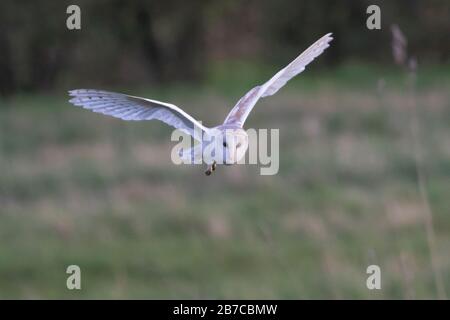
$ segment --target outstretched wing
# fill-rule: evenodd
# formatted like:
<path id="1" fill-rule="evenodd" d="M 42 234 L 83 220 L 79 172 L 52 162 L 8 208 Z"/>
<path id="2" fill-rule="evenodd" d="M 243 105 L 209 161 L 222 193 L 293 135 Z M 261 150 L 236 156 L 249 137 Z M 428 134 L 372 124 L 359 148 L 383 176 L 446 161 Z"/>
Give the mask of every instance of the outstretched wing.
<path id="1" fill-rule="evenodd" d="M 246 119 L 256 103 L 260 98 L 273 95 L 291 79 L 295 76 L 303 71 L 307 65 L 322 53 L 325 49 L 329 47 L 329 42 L 333 39 L 330 32 L 318 40 L 287 66 L 276 74 L 268 81 L 264 85 L 257 86 L 250 90 L 246 95 L 242 97 L 230 112 L 225 120 L 224 124 L 234 124 L 242 127 Z"/>
<path id="2" fill-rule="evenodd" d="M 157 119 L 182 131 L 201 141 L 201 134 L 209 130 L 191 116 L 175 105 L 153 100 L 128 95 L 119 93 L 90 89 L 78 89 L 69 91 L 69 94 L 72 98 L 68 101 L 73 104 L 93 111 L 125 120 L 150 120 Z"/>

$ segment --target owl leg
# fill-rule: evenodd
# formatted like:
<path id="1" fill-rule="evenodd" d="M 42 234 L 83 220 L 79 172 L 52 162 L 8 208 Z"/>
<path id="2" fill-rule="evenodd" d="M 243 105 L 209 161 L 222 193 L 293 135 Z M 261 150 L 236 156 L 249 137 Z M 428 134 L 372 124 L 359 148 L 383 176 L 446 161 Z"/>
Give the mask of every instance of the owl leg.
<path id="1" fill-rule="evenodd" d="M 216 170 L 216 161 L 214 161 L 212 165 L 208 166 L 206 171 L 205 172 L 206 175 L 209 176 L 210 176 L 212 172 Z"/>

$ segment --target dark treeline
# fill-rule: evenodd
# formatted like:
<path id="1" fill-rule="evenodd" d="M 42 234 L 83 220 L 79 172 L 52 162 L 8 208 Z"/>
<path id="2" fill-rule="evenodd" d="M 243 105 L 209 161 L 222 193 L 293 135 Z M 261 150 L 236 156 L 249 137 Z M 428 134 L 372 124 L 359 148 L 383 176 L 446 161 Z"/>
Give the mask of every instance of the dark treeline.
<path id="1" fill-rule="evenodd" d="M 392 23 L 398 23 L 408 36 L 410 51 L 419 57 L 422 62 L 435 64 L 448 62 L 450 55 L 450 0 L 375 1 L 355 0 L 341 1 L 287 0 L 215 1 L 199 0 L 129 1 L 111 0 L 89 1 L 21 1 L 3 0 L 0 4 L 0 93 L 5 95 L 21 91 L 33 91 L 51 89 L 65 82 L 107 85 L 121 83 L 165 83 L 175 80 L 201 80 L 210 62 L 237 59 L 248 60 L 257 58 L 266 62 L 281 63 L 288 61 L 308 44 L 327 32 L 333 32 L 337 40 L 323 62 L 331 65 L 351 61 L 390 64 L 391 59 L 389 55 L 390 35 L 389 28 Z M 382 30 L 369 31 L 366 27 L 366 7 L 371 4 L 378 4 L 381 8 Z M 78 4 L 81 9 L 81 30 L 71 31 L 66 28 L 66 9 L 69 4 Z"/>

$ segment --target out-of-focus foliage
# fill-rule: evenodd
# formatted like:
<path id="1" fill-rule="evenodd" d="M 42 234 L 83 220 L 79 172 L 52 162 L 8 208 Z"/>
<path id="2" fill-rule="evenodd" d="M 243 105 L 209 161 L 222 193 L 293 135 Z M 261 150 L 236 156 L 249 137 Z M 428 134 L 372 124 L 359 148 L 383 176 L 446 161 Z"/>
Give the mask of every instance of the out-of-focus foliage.
<path id="1" fill-rule="evenodd" d="M 282 64 L 287 62 L 309 43 L 325 33 L 334 32 L 336 39 L 332 49 L 321 62 L 334 65 L 350 60 L 375 63 L 391 63 L 389 44 L 389 26 L 393 23 L 399 24 L 408 34 L 410 51 L 419 57 L 421 63 L 436 63 L 448 62 L 450 54 L 450 2 L 445 0 L 385 1 L 302 1 L 296 0 L 208 1 L 204 0 L 128 1 L 111 0 L 93 1 L 81 0 L 74 2 L 82 8 L 82 30 L 70 32 L 66 27 L 66 7 L 74 1 L 31 1 L 25 2 L 6 0 L 0 2 L 0 93 L 7 94 L 22 91 L 49 89 L 61 84 L 106 85 L 122 84 L 165 83 L 169 81 L 200 81 L 204 79 L 209 66 L 230 59 L 262 60 L 269 64 Z M 371 4 L 377 4 L 381 7 L 382 30 L 370 31 L 366 28 L 366 7 Z"/>

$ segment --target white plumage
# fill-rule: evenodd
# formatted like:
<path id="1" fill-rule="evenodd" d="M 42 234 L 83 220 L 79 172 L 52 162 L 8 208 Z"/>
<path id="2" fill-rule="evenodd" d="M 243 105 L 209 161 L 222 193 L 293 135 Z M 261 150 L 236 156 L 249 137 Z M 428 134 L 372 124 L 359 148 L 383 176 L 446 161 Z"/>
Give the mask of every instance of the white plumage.
<path id="1" fill-rule="evenodd" d="M 318 40 L 302 53 L 297 58 L 284 68 L 277 73 L 268 81 L 262 85 L 256 87 L 251 90 L 242 98 L 237 103 L 226 118 L 225 123 L 238 123 L 241 127 L 256 103 L 261 97 L 265 97 L 273 95 L 291 79 L 303 71 L 307 65 L 313 61 L 317 57 L 327 48 L 329 47 L 329 42 L 333 39 L 330 32 Z"/>
<path id="2" fill-rule="evenodd" d="M 93 111 L 125 120 L 133 121 L 157 119 L 182 131 L 190 135 L 198 140 L 202 140 L 195 133 L 209 130 L 196 120 L 177 106 L 159 101 L 117 93 L 92 89 L 78 89 L 69 91 L 69 95 L 74 97 L 68 101 L 73 104 Z M 198 130 L 195 130 L 196 126 Z"/>

